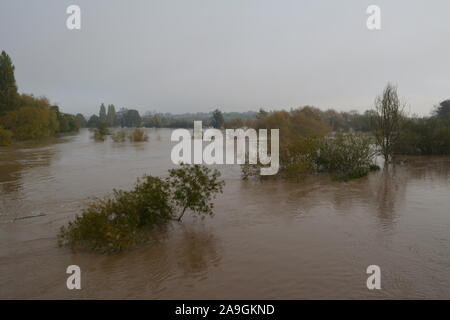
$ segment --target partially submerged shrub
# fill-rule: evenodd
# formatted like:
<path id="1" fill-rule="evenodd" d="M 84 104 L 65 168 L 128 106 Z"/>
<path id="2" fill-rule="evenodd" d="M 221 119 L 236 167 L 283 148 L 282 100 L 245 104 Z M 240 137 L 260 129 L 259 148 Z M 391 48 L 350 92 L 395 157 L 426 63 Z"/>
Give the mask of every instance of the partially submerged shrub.
<path id="1" fill-rule="evenodd" d="M 319 148 L 319 152 L 317 160 L 318 170 L 332 173 L 335 178 L 339 180 L 346 180 L 363 177 L 367 175 L 369 171 L 374 170 L 376 166 L 373 161 L 376 151 L 373 145 L 373 140 L 369 136 L 358 133 L 343 133 L 339 132 L 335 136 L 324 139 Z"/>
<path id="2" fill-rule="evenodd" d="M 70 222 L 66 227 L 62 227 L 59 235 L 60 243 L 66 243 L 74 247 L 86 247 L 94 250 L 106 252 L 121 251 L 143 240 L 144 233 L 140 232 L 143 227 L 158 227 L 171 218 L 172 210 L 170 200 L 168 184 L 159 178 L 146 175 L 142 180 L 138 180 L 133 191 L 113 190 L 113 197 L 96 200 L 89 204 L 87 208 L 83 210 L 81 215 L 76 217 L 74 221 Z"/>
<path id="3" fill-rule="evenodd" d="M 308 173 L 311 173 L 317 171 L 317 165 L 318 149 L 323 139 L 322 137 L 299 137 L 291 140 L 280 150 L 280 162 L 283 175 L 288 178 L 298 178 Z"/>
<path id="4" fill-rule="evenodd" d="M 12 143 L 12 135 L 13 135 L 11 131 L 4 129 L 1 126 L 0 129 L 0 146 L 6 146 Z"/>
<path id="5" fill-rule="evenodd" d="M 319 146 L 323 138 L 321 137 L 300 137 L 293 137 L 280 141 L 279 159 L 280 165 L 279 172 L 281 177 L 290 178 L 300 178 L 306 174 L 316 172 L 318 151 Z M 260 176 L 260 169 L 262 166 L 260 163 L 256 164 L 249 164 L 247 162 L 241 166 L 241 177 L 245 180 L 252 176 L 257 176 L 261 178 L 271 176 Z"/>
<path id="6" fill-rule="evenodd" d="M 131 134 L 129 138 L 130 138 L 130 141 L 135 142 L 141 142 L 148 141 L 148 137 L 143 129 L 136 128 Z"/>
<path id="7" fill-rule="evenodd" d="M 241 164 L 241 176 L 243 180 L 247 180 L 251 177 L 258 176 L 260 173 L 260 165 L 258 164 L 249 164 L 247 160 L 242 166 Z"/>
<path id="8" fill-rule="evenodd" d="M 94 134 L 92 137 L 94 140 L 99 141 L 105 141 L 106 137 L 107 136 L 103 135 L 96 130 L 95 129 Z"/>
<path id="9" fill-rule="evenodd" d="M 111 137 L 114 142 L 124 142 L 126 139 L 126 132 L 122 130 L 115 132 Z"/>
<path id="10" fill-rule="evenodd" d="M 343 133 L 339 132 L 333 136 L 323 137 L 319 136 L 315 137 L 296 137 L 289 139 L 282 144 L 280 148 L 280 175 L 286 178 L 296 178 L 298 179 L 307 174 L 322 172 L 327 172 L 333 175 L 333 177 L 339 180 L 346 180 L 363 177 L 370 171 L 380 168 L 373 163 L 375 157 L 376 151 L 373 140 L 370 136 L 358 133 Z M 241 167 L 241 176 L 245 180 L 252 176 L 258 176 L 260 165 L 251 165 L 247 163 Z"/>
<path id="11" fill-rule="evenodd" d="M 107 138 L 105 137 L 110 134 L 109 130 L 106 125 L 107 124 L 102 123 L 100 124 L 99 124 L 97 128 L 94 129 L 94 132 L 93 139 L 97 141 L 103 141 Z"/>
<path id="12" fill-rule="evenodd" d="M 218 170 L 213 171 L 205 167 L 197 165 L 191 166 L 183 165 L 178 169 L 170 170 L 170 176 L 165 180 L 157 177 L 147 176 L 138 180 L 134 188 L 130 191 L 114 190 L 112 197 L 97 199 L 88 205 L 81 214 L 76 216 L 75 220 L 62 227 L 58 236 L 60 245 L 66 244 L 74 248 L 86 248 L 102 252 L 118 252 L 148 240 L 150 230 L 166 226 L 170 220 L 180 220 L 185 211 L 189 209 L 199 214 L 211 214 L 213 206 L 211 201 L 215 193 L 222 191 L 223 181 L 218 180 L 219 174 Z M 181 216 L 175 216 L 181 212 Z"/>
<path id="13" fill-rule="evenodd" d="M 321 119 L 318 109 L 310 107 L 305 107 L 289 111 L 276 111 L 268 113 L 261 110 L 253 124 L 252 127 L 256 129 L 280 129 L 279 152 L 279 175 L 288 178 L 299 178 L 308 173 L 316 172 L 316 165 L 317 151 L 319 143 L 324 136 L 330 132 L 330 126 Z M 250 176 L 257 175 L 262 178 L 259 174 L 259 169 L 263 166 L 260 164 L 253 165 L 248 164 L 244 164 L 241 168 L 242 178 L 247 180 Z"/>

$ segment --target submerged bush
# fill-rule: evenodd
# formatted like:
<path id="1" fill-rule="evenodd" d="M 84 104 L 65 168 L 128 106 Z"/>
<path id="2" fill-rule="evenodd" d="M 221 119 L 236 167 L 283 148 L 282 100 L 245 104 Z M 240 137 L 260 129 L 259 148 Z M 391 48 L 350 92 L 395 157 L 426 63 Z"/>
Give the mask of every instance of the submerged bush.
<path id="1" fill-rule="evenodd" d="M 99 141 L 105 141 L 107 135 L 110 135 L 109 129 L 107 128 L 106 124 L 102 123 L 100 124 L 99 124 L 97 128 L 94 129 L 94 134 L 92 137 L 94 140 Z"/>
<path id="2" fill-rule="evenodd" d="M 137 181 L 132 191 L 114 190 L 111 197 L 95 200 L 84 209 L 81 214 L 76 216 L 75 220 L 62 227 L 58 236 L 60 245 L 66 244 L 74 248 L 85 248 L 102 252 L 116 252 L 121 251 L 148 240 L 151 230 L 164 227 L 172 220 L 180 220 L 185 211 L 189 209 L 198 214 L 211 214 L 213 206 L 211 202 L 213 196 L 217 193 L 222 191 L 223 182 L 218 180 L 220 173 L 216 170 L 212 171 L 205 167 L 197 165 L 191 166 L 183 165 L 178 169 L 170 170 L 170 176 L 166 179 L 150 176 L 145 176 Z"/>
<path id="3" fill-rule="evenodd" d="M 280 140 L 279 157 L 279 172 L 278 176 L 289 179 L 299 179 L 303 177 L 307 174 L 317 172 L 317 160 L 319 147 L 321 144 L 324 138 L 320 136 L 314 137 L 306 137 L 298 136 Z M 252 176 L 256 176 L 260 178 L 268 178 L 272 176 L 260 176 L 260 170 L 263 165 L 259 164 L 250 164 L 247 162 L 241 166 L 241 176 L 245 181 Z"/>
<path id="4" fill-rule="evenodd" d="M 126 132 L 122 130 L 120 131 L 118 131 L 113 134 L 112 134 L 111 138 L 112 138 L 114 142 L 124 142 L 126 139 Z"/>
<path id="5" fill-rule="evenodd" d="M 309 173 L 313 173 L 317 171 L 317 165 L 318 149 L 324 138 L 322 137 L 298 137 L 287 142 L 285 146 L 280 151 L 280 166 L 282 174 L 287 178 L 299 178 Z"/>
<path id="6" fill-rule="evenodd" d="M 144 130 L 137 128 L 139 129 L 135 129 L 131 134 L 129 138 L 130 138 L 130 141 L 135 142 L 141 142 L 148 141 L 148 136 L 146 135 Z"/>
<path id="7" fill-rule="evenodd" d="M 94 250 L 103 251 L 121 251 L 141 241 L 144 234 L 137 232 L 143 227 L 154 227 L 162 224 L 171 218 L 172 210 L 170 203 L 168 184 L 159 178 L 146 176 L 138 181 L 132 191 L 114 190 L 112 197 L 96 200 L 89 204 L 75 220 L 69 223 L 66 227 L 62 226 L 59 236 L 60 241 L 65 242 L 73 247 L 87 247 Z"/>
<path id="8" fill-rule="evenodd" d="M 337 133 L 333 136 L 299 137 L 295 137 L 283 142 L 280 147 L 280 176 L 286 178 L 294 178 L 298 179 L 307 174 L 323 172 L 328 172 L 335 178 L 339 180 L 346 180 L 363 177 L 370 171 L 378 169 L 374 162 L 376 151 L 373 145 L 373 140 L 370 136 L 359 133 Z M 259 176 L 260 165 L 251 165 L 247 163 L 241 166 L 241 176 L 245 180 L 252 176 Z"/>
<path id="9" fill-rule="evenodd" d="M 318 170 L 329 172 L 338 180 L 346 180 L 363 177 L 368 174 L 368 172 L 377 168 L 373 161 L 376 151 L 373 146 L 373 139 L 369 136 L 358 133 L 338 133 L 334 136 L 323 140 L 320 146 L 317 161 Z"/>

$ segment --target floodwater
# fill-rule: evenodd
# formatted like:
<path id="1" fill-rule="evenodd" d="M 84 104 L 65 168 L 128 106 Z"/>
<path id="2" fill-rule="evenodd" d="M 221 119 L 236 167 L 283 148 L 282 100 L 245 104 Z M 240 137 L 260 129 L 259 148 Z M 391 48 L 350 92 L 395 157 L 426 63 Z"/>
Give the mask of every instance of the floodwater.
<path id="1" fill-rule="evenodd" d="M 215 215 L 201 220 L 189 216 L 181 223 L 174 222 L 166 231 L 153 234 L 154 242 L 121 254 L 103 255 L 86 252 L 75 252 L 57 246 L 56 236 L 60 227 L 74 217 L 91 197 L 108 195 L 113 188 L 130 188 L 138 177 L 146 173 L 163 176 L 172 165 L 170 160 L 171 142 L 169 129 L 148 129 L 149 141 L 144 143 L 93 142 L 87 129 L 77 135 L 0 148 L 0 298 L 21 299 L 135 298 L 140 299 L 288 299 L 327 298 L 347 299 L 450 298 L 450 158 L 409 158 L 407 162 L 385 171 L 374 172 L 368 177 L 348 182 L 335 182 L 324 176 L 311 177 L 299 182 L 267 181 L 241 181 L 238 167 L 221 168 L 227 186 L 215 202 Z M 82 271 L 82 290 L 68 290 L 66 286 L 66 268 L 70 265 L 79 265 Z M 370 264 L 381 267 L 381 290 L 368 290 L 366 269 Z M 25 219 L 16 219 L 41 213 L 46 215 Z"/>

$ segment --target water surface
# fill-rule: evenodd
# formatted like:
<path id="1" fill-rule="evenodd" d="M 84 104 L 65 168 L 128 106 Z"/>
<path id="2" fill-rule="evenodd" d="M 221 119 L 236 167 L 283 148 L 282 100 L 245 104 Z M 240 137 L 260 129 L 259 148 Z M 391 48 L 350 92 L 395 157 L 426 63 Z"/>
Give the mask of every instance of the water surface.
<path id="1" fill-rule="evenodd" d="M 173 223 L 166 231 L 156 232 L 152 243 L 118 255 L 101 255 L 83 252 L 75 253 L 57 246 L 56 235 L 60 227 L 75 216 L 91 197 L 108 195 L 113 188 L 130 188 L 138 177 L 144 174 L 163 176 L 172 165 L 170 159 L 170 129 L 146 129 L 151 139 L 146 143 L 132 143 L 94 142 L 86 129 L 78 135 L 22 144 L 0 149 L 0 298 L 97 298 L 180 299 L 269 299 L 342 298 L 376 299 L 395 298 L 450 298 L 450 158 L 409 158 L 409 162 L 351 182 L 335 182 L 324 176 L 314 176 L 300 182 L 264 181 L 241 181 L 238 167 L 221 168 L 227 186 L 215 202 L 215 216 L 203 220 L 187 217 L 181 224 Z M 77 264 L 82 268 L 82 291 L 69 291 L 66 287 L 66 266 Z M 380 265 L 382 272 L 382 291 L 369 291 L 366 286 L 366 267 L 373 264 Z M 47 215 L 23 220 L 15 219 L 39 213 Z"/>

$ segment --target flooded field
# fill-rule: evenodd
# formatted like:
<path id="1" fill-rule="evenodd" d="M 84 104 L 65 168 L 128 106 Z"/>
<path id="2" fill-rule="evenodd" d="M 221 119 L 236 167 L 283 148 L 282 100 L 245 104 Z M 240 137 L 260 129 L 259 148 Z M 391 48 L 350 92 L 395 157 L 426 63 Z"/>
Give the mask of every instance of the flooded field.
<path id="1" fill-rule="evenodd" d="M 336 182 L 325 176 L 313 176 L 299 182 L 275 181 L 241 181 L 239 168 L 234 166 L 220 168 L 227 185 L 215 202 L 215 215 L 201 220 L 189 216 L 181 223 L 174 222 L 168 229 L 154 234 L 152 243 L 121 254 L 107 255 L 71 251 L 57 246 L 56 236 L 60 227 L 74 217 L 91 197 L 108 195 L 113 188 L 130 188 L 138 177 L 144 174 L 163 175 L 172 167 L 170 159 L 170 129 L 147 129 L 150 141 L 141 143 L 94 142 L 88 130 L 82 130 L 79 135 L 0 148 L 0 298 L 55 298 L 217 299 L 272 299 L 343 298 L 374 299 L 420 298 L 450 298 L 450 158 L 416 157 L 387 171 L 372 172 L 368 177 L 348 182 Z M 73 264 L 80 265 L 82 272 L 82 291 L 69 291 L 66 287 L 66 267 Z M 382 274 L 382 289 L 370 291 L 366 286 L 366 268 L 371 264 L 380 265 Z M 19 219 L 31 215 L 42 215 L 33 218 Z"/>

